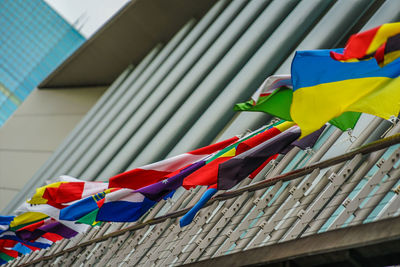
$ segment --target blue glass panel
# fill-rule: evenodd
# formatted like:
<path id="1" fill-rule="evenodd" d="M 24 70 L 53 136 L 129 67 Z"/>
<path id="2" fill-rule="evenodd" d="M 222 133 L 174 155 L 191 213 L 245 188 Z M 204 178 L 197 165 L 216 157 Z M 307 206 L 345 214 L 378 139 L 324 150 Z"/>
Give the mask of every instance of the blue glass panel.
<path id="1" fill-rule="evenodd" d="M 23 99 L 27 97 L 32 90 L 64 60 L 69 55 L 84 42 L 84 38 L 60 16 L 53 10 L 42 0 L 33 0 L 27 1 L 15 0 L 0 0 L 0 30 L 0 61 L 2 64 L 0 67 L 0 82 L 4 85 L 19 98 Z M 4 106 L 0 112 L 2 119 L 1 125 L 5 120 L 4 116 L 9 116 L 11 111 L 15 109 L 14 103 L 1 103 L 0 97 L 0 106 Z"/>

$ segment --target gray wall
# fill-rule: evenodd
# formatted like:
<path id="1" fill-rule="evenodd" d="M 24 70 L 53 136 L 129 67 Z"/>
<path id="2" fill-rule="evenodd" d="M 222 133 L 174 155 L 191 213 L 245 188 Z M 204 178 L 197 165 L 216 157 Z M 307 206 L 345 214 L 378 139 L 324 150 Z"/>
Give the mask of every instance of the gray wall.
<path id="1" fill-rule="evenodd" d="M 4 208 L 15 195 L 27 182 L 54 151 L 68 134 L 76 125 L 103 93 L 107 89 L 104 87 L 97 87 L 93 88 L 68 89 L 48 90 L 34 90 L 22 105 L 0 130 L 0 210 Z"/>

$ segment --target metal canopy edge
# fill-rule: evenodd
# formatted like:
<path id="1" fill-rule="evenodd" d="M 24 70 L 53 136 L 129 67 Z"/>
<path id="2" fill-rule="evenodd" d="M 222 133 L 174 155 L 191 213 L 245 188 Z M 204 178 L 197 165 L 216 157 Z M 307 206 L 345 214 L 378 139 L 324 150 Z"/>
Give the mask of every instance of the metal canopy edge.
<path id="1" fill-rule="evenodd" d="M 38 88 L 56 88 L 110 85 L 115 78 L 130 64 L 137 65 L 152 48 L 158 43 L 167 43 L 177 31 L 191 18 L 200 18 L 217 0 L 188 1 L 184 0 L 136 0 L 129 3 L 123 8 L 107 23 L 78 49 L 44 80 L 39 84 Z"/>

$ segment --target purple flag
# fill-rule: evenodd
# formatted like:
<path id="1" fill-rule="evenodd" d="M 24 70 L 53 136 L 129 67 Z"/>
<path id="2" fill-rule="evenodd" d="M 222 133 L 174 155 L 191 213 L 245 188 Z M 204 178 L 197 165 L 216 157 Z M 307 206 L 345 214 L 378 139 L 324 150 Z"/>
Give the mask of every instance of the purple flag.
<path id="1" fill-rule="evenodd" d="M 185 177 L 186 177 L 203 166 L 205 165 L 205 161 L 199 161 L 192 164 L 173 177 L 168 178 L 164 180 L 148 186 L 141 188 L 135 191 L 142 194 L 149 199 L 155 201 L 160 201 L 164 197 L 181 186 Z"/>
<path id="2" fill-rule="evenodd" d="M 30 241 L 35 240 L 40 237 L 46 233 L 54 233 L 59 235 L 65 238 L 71 238 L 77 235 L 79 233 L 57 221 L 56 222 L 52 222 L 48 224 L 43 225 L 33 231 L 25 230 L 20 230 L 16 232 L 17 236 L 26 242 L 26 241 Z"/>
<path id="3" fill-rule="evenodd" d="M 226 190 L 231 188 L 237 184 L 258 168 L 263 163 L 270 157 L 280 152 L 294 141 L 300 137 L 300 127 L 295 126 L 247 151 L 242 153 L 219 165 L 218 174 L 218 190 Z"/>
<path id="4" fill-rule="evenodd" d="M 296 146 L 303 150 L 307 149 L 308 148 L 312 148 L 315 144 L 322 133 L 326 127 L 326 125 L 325 125 L 318 130 L 306 136 L 301 139 L 297 140 L 293 142 L 287 147 L 280 152 L 281 154 L 285 154 L 289 152 L 294 146 Z"/>

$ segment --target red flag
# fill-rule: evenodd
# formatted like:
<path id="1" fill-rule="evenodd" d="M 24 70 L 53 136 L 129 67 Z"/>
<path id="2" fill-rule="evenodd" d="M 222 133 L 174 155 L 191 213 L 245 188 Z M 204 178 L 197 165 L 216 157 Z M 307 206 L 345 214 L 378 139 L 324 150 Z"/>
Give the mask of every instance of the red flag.
<path id="1" fill-rule="evenodd" d="M 109 179 L 109 188 L 123 188 L 138 189 L 155 183 L 165 179 L 165 178 L 195 162 L 211 154 L 216 152 L 237 141 L 239 137 L 234 137 L 224 141 L 191 151 L 171 158 L 137 168 L 117 175 Z"/>

